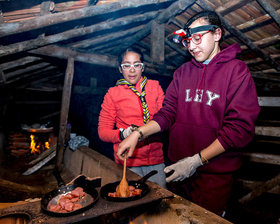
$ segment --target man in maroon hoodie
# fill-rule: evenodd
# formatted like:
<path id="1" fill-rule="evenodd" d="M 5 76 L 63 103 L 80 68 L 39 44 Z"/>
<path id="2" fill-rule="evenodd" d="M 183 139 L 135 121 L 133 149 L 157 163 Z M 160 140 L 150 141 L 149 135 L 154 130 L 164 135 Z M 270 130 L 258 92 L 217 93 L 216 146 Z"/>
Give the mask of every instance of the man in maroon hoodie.
<path id="1" fill-rule="evenodd" d="M 239 45 L 235 44 L 223 48 L 219 46 L 223 35 L 223 28 L 220 20 L 215 12 L 203 11 L 192 17 L 186 25 L 182 42 L 193 57 L 191 61 L 184 64 L 175 71 L 173 79 L 167 90 L 162 108 L 147 125 L 142 126 L 119 145 L 118 156 L 122 159 L 124 150 L 129 150 L 128 156 L 132 155 L 137 140 L 155 133 L 169 129 L 170 133 L 168 156 L 172 164 L 166 167 L 164 171 L 172 174 L 166 178 L 166 182 L 174 182 L 177 188 L 175 192 L 187 198 L 201 206 L 220 215 L 224 212 L 232 189 L 233 174 L 241 165 L 241 158 L 236 149 L 244 147 L 253 139 L 256 120 L 260 110 L 258 103 L 255 85 L 247 65 L 235 57 L 241 50 Z"/>

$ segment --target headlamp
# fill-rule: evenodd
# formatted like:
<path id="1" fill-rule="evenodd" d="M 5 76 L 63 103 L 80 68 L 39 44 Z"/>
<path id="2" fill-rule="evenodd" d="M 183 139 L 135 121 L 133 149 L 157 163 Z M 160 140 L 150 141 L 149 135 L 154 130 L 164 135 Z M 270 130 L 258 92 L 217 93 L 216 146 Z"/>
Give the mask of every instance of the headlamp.
<path id="1" fill-rule="evenodd" d="M 179 43 L 185 38 L 191 37 L 193 34 L 198 32 L 205 31 L 214 31 L 219 27 L 215 25 L 205 25 L 201 26 L 193 28 L 188 28 L 188 27 L 184 29 L 176 30 L 178 31 L 173 32 L 173 40 L 175 43 Z"/>
<path id="2" fill-rule="evenodd" d="M 182 40 L 183 39 L 185 38 L 187 33 L 186 32 L 185 30 L 181 29 L 180 30 L 174 31 L 173 34 L 173 41 L 176 43 L 180 43 Z"/>

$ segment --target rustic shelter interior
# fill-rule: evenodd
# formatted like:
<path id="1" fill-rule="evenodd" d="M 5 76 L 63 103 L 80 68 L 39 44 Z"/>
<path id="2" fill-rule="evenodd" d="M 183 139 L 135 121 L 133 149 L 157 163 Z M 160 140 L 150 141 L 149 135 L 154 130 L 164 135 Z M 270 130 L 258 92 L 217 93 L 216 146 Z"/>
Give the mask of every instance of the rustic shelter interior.
<path id="1" fill-rule="evenodd" d="M 248 66 L 256 85 L 261 112 L 258 119 L 253 142 L 243 149 L 244 164 L 235 177 L 234 192 L 229 210 L 224 218 L 218 217 L 189 202 L 178 203 L 182 198 L 169 199 L 170 193 L 151 185 L 154 196 L 143 204 L 125 204 L 116 209 L 97 209 L 88 211 L 88 218 L 82 215 L 46 219 L 42 216 L 36 216 L 34 223 L 61 223 L 87 223 L 93 220 L 97 223 L 130 223 L 162 223 L 180 223 L 184 220 L 190 221 L 185 223 L 258 223 L 275 224 L 280 222 L 280 116 L 280 0 L 112 0 L 55 0 L 51 1 L 35 0 L 0 0 L 0 89 L 1 93 L 0 104 L 0 206 L 0 223 L 4 223 L 9 219 L 11 223 L 28 223 L 15 220 L 29 219 L 25 213 L 15 218 L 4 214 L 17 206 L 21 209 L 33 209 L 35 215 L 37 207 L 31 208 L 30 203 L 37 203 L 44 194 L 57 187 L 57 183 L 53 173 L 54 167 L 58 167 L 65 182 L 69 182 L 79 175 L 102 178 L 102 185 L 121 178 L 122 168 L 113 162 L 112 145 L 101 141 L 97 132 L 98 118 L 104 96 L 107 91 L 121 77 L 118 70 L 117 55 L 129 46 L 140 48 L 144 52 L 145 66 L 145 73 L 149 78 L 157 80 L 165 91 L 176 69 L 191 58 L 187 50 L 172 41 L 172 33 L 176 30 L 183 28 L 187 20 L 197 12 L 204 10 L 216 10 L 225 27 L 225 37 L 222 44 L 239 43 L 243 51 L 240 57 Z M 74 152 L 69 149 L 70 132 L 88 140 L 89 145 L 80 147 Z M 157 207 L 156 215 L 147 214 L 147 208 Z M 135 174 L 128 172 L 130 178 L 136 178 Z M 31 148 L 32 138 L 35 147 Z M 163 213 L 164 208 L 170 212 Z"/>

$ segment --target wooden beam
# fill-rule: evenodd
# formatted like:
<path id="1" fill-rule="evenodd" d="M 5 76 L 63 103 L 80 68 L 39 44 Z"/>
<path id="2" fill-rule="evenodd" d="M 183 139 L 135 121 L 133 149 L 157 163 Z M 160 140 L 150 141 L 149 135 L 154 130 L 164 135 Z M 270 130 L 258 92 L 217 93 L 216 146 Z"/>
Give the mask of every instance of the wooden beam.
<path id="1" fill-rule="evenodd" d="M 12 84 L 18 81 L 22 81 L 30 83 L 30 78 L 37 79 L 39 78 L 37 77 L 46 76 L 46 74 L 53 74 L 57 71 L 57 67 L 51 66 L 45 66 L 47 67 L 42 67 L 37 69 L 37 70 L 29 72 L 23 74 L 19 74 L 17 77 L 13 77 L 13 78 L 6 81 L 6 84 Z"/>
<path id="2" fill-rule="evenodd" d="M 245 30 L 250 30 L 255 27 L 260 25 L 257 24 L 265 24 L 270 22 L 270 20 L 272 20 L 270 15 L 269 14 L 265 14 L 265 15 L 257 17 L 257 18 L 247 21 L 244 23 L 238 25 L 237 28 L 238 29 L 242 31 Z M 280 13 L 280 9 L 279 8 L 276 12 L 279 14 Z"/>
<path id="3" fill-rule="evenodd" d="M 104 35 L 92 38 L 70 44 L 69 46 L 75 48 L 86 48 L 91 47 L 91 48 L 97 45 L 100 47 L 108 42 L 111 42 L 117 39 L 119 39 L 123 37 L 133 35 L 137 32 L 143 29 L 145 25 L 139 25 L 141 26 L 134 27 L 130 29 L 123 31 L 118 31 L 118 32 L 106 35 Z"/>
<path id="4" fill-rule="evenodd" d="M 62 97 L 61 111 L 60 122 L 59 134 L 57 146 L 56 164 L 56 169 L 59 171 L 63 170 L 62 169 L 62 165 L 64 153 L 65 146 L 66 130 L 68 118 L 68 116 L 70 101 L 71 94 L 72 84 L 74 73 L 74 58 L 70 57 L 68 60 L 66 72 L 65 76 L 63 92 Z"/>
<path id="5" fill-rule="evenodd" d="M 160 64 L 164 63 L 164 48 L 165 30 L 165 24 L 158 24 L 157 22 L 153 21 L 152 25 L 151 40 L 151 57 L 153 62 L 156 63 Z"/>
<path id="6" fill-rule="evenodd" d="M 254 189 L 253 191 L 244 196 L 240 199 L 238 201 L 243 204 L 251 201 L 255 198 L 266 192 L 267 192 L 277 186 L 279 186 L 280 180 L 280 174 L 269 180 L 263 184 L 255 188 Z"/>
<path id="7" fill-rule="evenodd" d="M 52 88 L 50 88 L 48 84 L 54 79 L 60 78 L 64 77 L 64 74 L 58 71 L 54 72 L 52 72 L 51 75 L 46 76 L 48 77 L 39 78 L 33 81 L 29 81 L 29 82 L 23 85 L 18 86 L 18 88 L 24 88 L 28 89 L 32 87 L 29 86 L 36 85 L 41 83 L 45 83 L 47 84 L 49 89 L 53 89 L 51 90 L 52 92 L 57 91 L 61 91 L 62 89 L 62 87 L 57 84 Z M 42 89 L 42 91 L 49 91 L 46 89 Z"/>
<path id="8" fill-rule="evenodd" d="M 102 55 L 95 54 L 83 53 L 71 50 L 71 49 L 61 47 L 53 45 L 52 45 L 40 48 L 30 51 L 30 53 L 31 53 L 50 56 L 59 58 L 64 59 L 68 59 L 66 58 L 70 57 L 74 58 L 77 61 L 94 64 L 97 65 L 101 65 L 111 67 L 117 67 L 118 63 L 116 58 L 112 56 Z"/>
<path id="9" fill-rule="evenodd" d="M 30 63 L 41 60 L 40 58 L 31 56 L 28 56 L 26 57 L 14 60 L 13 61 L 0 64 L 0 69 L 5 70 L 12 69 L 10 68 L 15 68 L 19 66 L 23 66 Z"/>
<path id="10" fill-rule="evenodd" d="M 54 35 L 46 36 L 42 35 L 34 39 L 8 45 L 0 47 L 0 57 L 20 52 L 29 50 L 40 47 L 46 45 L 55 43 L 67 40 L 73 38 L 78 37 L 89 34 L 99 31 L 107 30 L 137 22 L 144 22 L 153 18 L 155 18 L 158 12 L 150 12 L 137 15 L 129 16 L 117 19 L 110 22 L 106 21 L 93 25 L 85 27 L 77 28 L 59 33 Z"/>
<path id="11" fill-rule="evenodd" d="M 0 11 L 0 24 L 3 24 L 4 22 L 3 13 L 1 9 Z"/>
<path id="12" fill-rule="evenodd" d="M 280 17 L 279 15 L 270 3 L 266 0 L 267 1 L 261 0 L 256 0 L 260 5 L 274 20 L 278 25 L 280 28 Z"/>
<path id="13" fill-rule="evenodd" d="M 280 127 L 270 127 L 260 126 L 256 126 L 255 129 L 255 134 L 258 135 L 267 136 L 276 137 L 280 137 Z"/>
<path id="14" fill-rule="evenodd" d="M 29 67 L 21 69 L 16 70 L 12 72 L 6 73 L 5 75 L 7 80 L 8 80 L 21 75 L 25 73 L 29 73 L 30 75 L 30 73 L 35 71 L 39 69 L 47 68 L 47 67 L 51 66 L 51 64 L 47 62 L 43 62 L 38 64 L 37 64 L 29 66 Z"/>
<path id="15" fill-rule="evenodd" d="M 280 82 L 280 76 L 279 72 L 275 73 L 271 73 L 259 72 L 251 72 L 251 74 L 253 78 L 264 79 L 273 81 Z"/>
<path id="16" fill-rule="evenodd" d="M 193 5 L 196 1 L 197 0 L 178 0 L 168 7 L 167 9 L 163 10 L 155 20 L 158 24 L 166 23 L 169 19 L 181 13 Z M 125 49 L 130 46 L 142 39 L 146 36 L 151 32 L 152 22 L 152 21 L 148 23 L 145 28 L 132 37 L 126 40 L 126 42 L 121 46 L 121 49 Z"/>
<path id="17" fill-rule="evenodd" d="M 81 9 L 79 9 L 48 15 L 38 17 L 34 19 L 13 23 L 6 23 L 0 25 L 0 37 L 8 36 L 13 34 L 30 31 L 36 29 L 42 28 L 56 24 L 82 19 L 99 15 L 102 15 L 111 13 L 116 12 L 120 10 L 134 8 L 142 6 L 146 6 L 147 7 L 152 6 L 155 4 L 159 5 L 164 3 L 173 2 L 173 0 L 130 0 L 128 1 L 120 1 L 106 4 L 102 4 L 94 6 L 85 7 Z"/>
<path id="18" fill-rule="evenodd" d="M 224 4 L 216 9 L 214 10 L 219 13 L 223 16 L 243 7 L 243 6 L 248 4 L 254 0 L 232 0 L 234 1 L 229 1 Z"/>
<path id="19" fill-rule="evenodd" d="M 4 73 L 2 69 L 0 67 L 0 75 L 1 73 L 0 78 L 1 76 L 0 83 L 1 83 L 5 84 L 6 82 L 6 78 Z"/>
<path id="20" fill-rule="evenodd" d="M 265 61 L 277 70 L 280 71 L 280 66 L 279 64 L 275 62 L 275 60 L 271 58 L 268 54 L 265 53 L 258 47 L 247 37 L 239 30 L 230 25 L 219 13 L 217 13 L 219 16 L 221 21 L 226 29 L 233 35 L 237 38 L 243 43 L 247 45 L 248 47 L 249 48 L 262 58 Z M 205 0 L 200 0 L 201 6 L 206 9 L 209 10 L 213 10 L 207 3 Z"/>
<path id="21" fill-rule="evenodd" d="M 258 101 L 260 106 L 271 107 L 280 107 L 280 97 L 258 97 Z"/>
<path id="22" fill-rule="evenodd" d="M 249 161 L 258 163 L 262 163 L 276 165 L 280 165 L 280 155 L 272 154 L 262 153 L 258 153 L 246 152 L 242 154 L 249 159 Z"/>

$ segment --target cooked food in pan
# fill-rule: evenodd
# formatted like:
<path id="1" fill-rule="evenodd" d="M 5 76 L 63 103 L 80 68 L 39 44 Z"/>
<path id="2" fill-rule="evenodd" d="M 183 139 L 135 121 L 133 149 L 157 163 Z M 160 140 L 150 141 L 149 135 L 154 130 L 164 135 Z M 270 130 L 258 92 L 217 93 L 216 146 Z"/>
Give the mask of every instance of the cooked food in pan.
<path id="1" fill-rule="evenodd" d="M 133 186 L 129 186 L 129 197 L 135 196 L 137 195 L 141 195 L 142 191 L 142 189 L 138 189 Z M 110 197 L 119 197 L 121 196 L 117 196 L 117 188 L 115 192 L 109 192 L 108 195 Z"/>
<path id="2" fill-rule="evenodd" d="M 74 211 L 83 207 L 82 203 L 86 196 L 87 195 L 81 187 L 76 187 L 74 190 L 58 196 L 58 199 L 55 198 L 50 201 L 48 205 L 48 209 L 53 212 L 61 213 L 65 213 Z"/>

